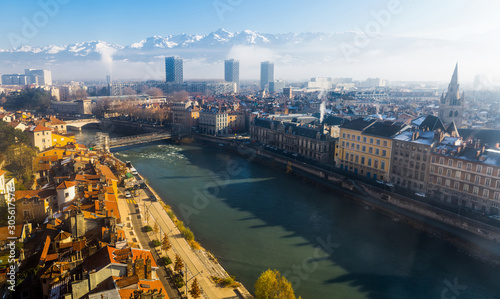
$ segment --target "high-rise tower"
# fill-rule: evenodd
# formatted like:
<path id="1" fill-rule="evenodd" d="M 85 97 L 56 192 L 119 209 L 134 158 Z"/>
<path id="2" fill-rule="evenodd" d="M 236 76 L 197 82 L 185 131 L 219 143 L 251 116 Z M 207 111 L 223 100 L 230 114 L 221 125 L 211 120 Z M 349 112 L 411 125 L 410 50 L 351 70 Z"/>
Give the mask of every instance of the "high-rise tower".
<path id="1" fill-rule="evenodd" d="M 460 128 L 462 124 L 464 109 L 464 93 L 460 94 L 459 90 L 458 77 L 458 63 L 457 63 L 450 83 L 448 87 L 446 94 L 443 93 L 440 103 L 439 116 L 443 123 L 448 124 L 454 122 L 457 128 Z"/>
<path id="2" fill-rule="evenodd" d="M 269 82 L 273 82 L 274 80 L 274 63 L 272 62 L 266 61 L 261 63 L 261 89 L 263 90 L 267 87 L 268 87 Z"/>
<path id="3" fill-rule="evenodd" d="M 225 69 L 225 81 L 228 82 L 235 82 L 238 87 L 239 85 L 239 61 L 237 60 L 231 59 L 229 60 L 225 60 L 225 65 L 224 63 Z"/>
<path id="4" fill-rule="evenodd" d="M 183 62 L 182 58 L 178 57 L 166 57 L 165 59 L 166 81 L 166 82 L 179 83 L 183 83 Z"/>

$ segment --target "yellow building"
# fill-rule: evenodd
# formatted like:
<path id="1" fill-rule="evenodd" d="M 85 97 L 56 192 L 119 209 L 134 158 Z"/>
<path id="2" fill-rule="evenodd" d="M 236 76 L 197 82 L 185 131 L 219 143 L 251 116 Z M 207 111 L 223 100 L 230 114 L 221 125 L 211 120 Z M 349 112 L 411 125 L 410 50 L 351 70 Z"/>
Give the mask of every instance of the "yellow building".
<path id="1" fill-rule="evenodd" d="M 75 143 L 76 141 L 76 139 L 74 135 L 68 134 L 59 134 L 55 132 L 52 132 L 52 145 L 56 147 L 57 146 L 64 146 L 68 144 L 69 143 Z"/>
<path id="2" fill-rule="evenodd" d="M 377 121 L 373 119 L 362 119 L 360 118 L 347 123 L 340 126 L 340 132 L 339 141 L 336 146 L 336 150 L 335 159 L 337 167 L 349 172 L 372 179 L 384 181 L 389 181 L 390 166 L 392 151 L 392 138 L 409 128 L 409 126 L 399 123 Z"/>

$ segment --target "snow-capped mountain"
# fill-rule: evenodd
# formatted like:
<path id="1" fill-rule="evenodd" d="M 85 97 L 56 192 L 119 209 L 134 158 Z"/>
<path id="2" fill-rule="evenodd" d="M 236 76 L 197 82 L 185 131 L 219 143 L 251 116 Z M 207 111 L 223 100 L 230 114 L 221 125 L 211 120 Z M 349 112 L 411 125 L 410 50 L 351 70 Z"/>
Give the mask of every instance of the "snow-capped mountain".
<path id="1" fill-rule="evenodd" d="M 227 51 L 234 46 L 263 46 L 271 48 L 302 45 L 307 46 L 308 43 L 322 43 L 335 42 L 342 34 L 310 33 L 264 34 L 249 30 L 234 33 L 220 29 L 205 35 L 191 34 L 185 34 L 161 36 L 153 36 L 125 46 L 99 41 L 84 42 L 66 45 L 53 45 L 42 47 L 33 47 L 26 45 L 16 49 L 0 49 L 0 59 L 10 61 L 31 60 L 47 61 L 90 60 L 100 60 L 102 49 L 114 49 L 114 59 L 122 59 L 144 61 L 150 56 L 178 54 L 181 49 L 206 49 Z M 190 52 L 189 56 L 195 55 Z"/>

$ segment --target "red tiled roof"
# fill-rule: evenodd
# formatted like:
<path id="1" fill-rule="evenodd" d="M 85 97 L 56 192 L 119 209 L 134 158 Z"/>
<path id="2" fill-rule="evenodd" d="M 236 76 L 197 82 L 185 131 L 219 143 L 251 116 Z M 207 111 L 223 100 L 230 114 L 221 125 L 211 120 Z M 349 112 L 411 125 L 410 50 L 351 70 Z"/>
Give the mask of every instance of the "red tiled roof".
<path id="1" fill-rule="evenodd" d="M 0 176 L 4 175 L 6 172 L 7 171 L 1 170 L 0 171 Z"/>
<path id="2" fill-rule="evenodd" d="M 72 181 L 65 181 L 61 183 L 56 189 L 67 189 L 71 187 L 76 186 L 76 183 Z"/>
<path id="3" fill-rule="evenodd" d="M 37 125 L 35 128 L 31 129 L 30 130 L 30 131 L 35 132 L 47 131 L 51 131 L 51 129 L 41 125 Z"/>
<path id="4" fill-rule="evenodd" d="M 47 258 L 47 255 L 51 240 L 49 236 L 47 236 L 44 244 L 44 248 L 43 248 L 39 263 L 39 265 L 43 265 L 45 262 Z"/>

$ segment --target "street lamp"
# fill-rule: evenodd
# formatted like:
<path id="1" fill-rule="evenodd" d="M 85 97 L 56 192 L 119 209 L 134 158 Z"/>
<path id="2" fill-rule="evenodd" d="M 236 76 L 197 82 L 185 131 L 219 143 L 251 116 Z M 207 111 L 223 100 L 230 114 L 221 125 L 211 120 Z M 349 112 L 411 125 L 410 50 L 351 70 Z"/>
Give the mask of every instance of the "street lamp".
<path id="1" fill-rule="evenodd" d="M 186 262 L 185 264 L 184 262 L 186 273 L 185 283 L 186 287 L 186 298 L 188 298 L 188 284 L 187 273 L 188 271 Z M 203 271 L 202 269 L 201 271 L 197 273 L 197 274 L 190 278 L 192 279 L 196 277 L 198 275 L 204 272 Z"/>

